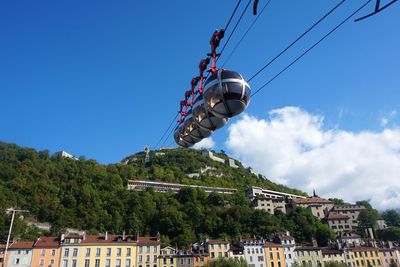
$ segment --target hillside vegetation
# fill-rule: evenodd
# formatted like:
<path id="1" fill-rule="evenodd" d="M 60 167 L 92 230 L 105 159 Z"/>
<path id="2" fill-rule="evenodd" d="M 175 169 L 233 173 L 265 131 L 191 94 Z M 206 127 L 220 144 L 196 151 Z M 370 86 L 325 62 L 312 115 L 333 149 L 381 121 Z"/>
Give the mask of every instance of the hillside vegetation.
<path id="1" fill-rule="evenodd" d="M 144 154 L 132 155 L 130 163 L 126 165 L 121 163 L 105 165 L 99 164 L 92 160 L 73 160 L 50 156 L 48 151 L 37 151 L 12 144 L 0 143 L 0 240 L 4 240 L 10 219 L 4 212 L 4 208 L 15 207 L 30 210 L 28 217 L 52 224 L 51 234 L 58 234 L 67 227 L 82 229 L 92 233 L 108 231 L 118 233 L 124 230 L 128 233 L 138 232 L 142 235 L 153 235 L 159 232 L 164 243 L 174 244 L 183 247 L 198 239 L 207 236 L 211 238 L 236 238 L 257 235 L 265 237 L 273 232 L 287 229 L 291 231 L 298 242 L 309 241 L 313 236 L 323 244 L 333 237 L 331 231 L 304 209 L 298 209 L 287 215 L 280 213 L 272 216 L 262 211 L 253 209 L 251 204 L 242 191 L 246 186 L 257 185 L 267 188 L 297 193 L 301 193 L 273 183 L 251 173 L 241 166 L 235 169 L 201 156 L 199 151 L 188 149 L 163 150 L 165 155 L 152 155 L 152 162 L 147 168 L 144 164 Z M 127 179 L 145 179 L 238 188 L 238 193 L 228 196 L 213 194 L 207 195 L 204 191 L 185 188 L 177 194 L 156 193 L 150 190 L 142 192 L 130 192 L 126 190 Z M 20 218 L 16 223 L 14 236 L 23 239 L 33 239 L 41 233 L 32 227 L 27 227 Z M 203 166 L 214 167 L 216 172 L 221 172 L 224 177 L 218 178 L 207 173 L 194 179 L 187 178 L 187 173 L 196 172 Z"/>

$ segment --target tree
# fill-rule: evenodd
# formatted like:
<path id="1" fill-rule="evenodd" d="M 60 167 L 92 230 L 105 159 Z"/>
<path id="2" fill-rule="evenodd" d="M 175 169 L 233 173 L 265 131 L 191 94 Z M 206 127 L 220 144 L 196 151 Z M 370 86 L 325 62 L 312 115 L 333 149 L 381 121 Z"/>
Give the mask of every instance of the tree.
<path id="1" fill-rule="evenodd" d="M 400 228 L 398 227 L 391 226 L 385 229 L 375 231 L 377 232 L 377 234 L 378 238 L 383 240 L 386 241 L 400 241 Z"/>
<path id="2" fill-rule="evenodd" d="M 346 267 L 346 264 L 341 262 L 335 261 L 327 261 L 329 262 L 325 262 L 324 265 L 326 267 Z"/>
<path id="3" fill-rule="evenodd" d="M 382 214 L 383 219 L 385 220 L 388 226 L 395 226 L 400 227 L 400 215 L 396 210 L 390 209 L 391 210 L 387 210 L 384 212 Z"/>
<path id="4" fill-rule="evenodd" d="M 329 241 L 331 241 L 335 239 L 335 235 L 328 225 L 324 224 L 319 224 L 321 225 L 318 225 L 316 230 L 315 237 L 317 241 L 318 245 L 323 247 L 328 246 Z M 331 266 L 334 267 L 336 266 Z"/>
<path id="5" fill-rule="evenodd" d="M 239 262 L 238 260 L 231 258 L 226 258 L 220 257 L 216 259 L 208 261 L 205 265 L 205 267 L 247 267 L 247 264 L 246 262 L 242 257 Z"/>
<path id="6" fill-rule="evenodd" d="M 358 217 L 359 222 L 359 226 L 363 228 L 372 228 L 375 226 L 377 218 L 378 220 L 379 218 L 379 213 L 375 210 L 371 209 L 367 209 L 361 211 Z"/>

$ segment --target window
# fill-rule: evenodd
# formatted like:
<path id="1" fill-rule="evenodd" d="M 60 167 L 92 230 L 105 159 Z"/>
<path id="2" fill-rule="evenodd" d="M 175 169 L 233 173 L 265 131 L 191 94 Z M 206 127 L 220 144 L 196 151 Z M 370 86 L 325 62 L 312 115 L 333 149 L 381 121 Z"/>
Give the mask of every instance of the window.
<path id="1" fill-rule="evenodd" d="M 218 245 L 219 250 L 220 249 L 222 248 L 222 244 L 220 242 Z"/>
<path id="2" fill-rule="evenodd" d="M 56 252 L 56 250 L 54 249 L 52 249 L 51 254 L 53 256 L 55 256 Z"/>
<path id="3" fill-rule="evenodd" d="M 126 253 L 127 255 L 125 256 L 130 257 L 131 255 L 131 248 L 127 248 L 127 252 Z"/>
<path id="4" fill-rule="evenodd" d="M 68 267 L 68 260 L 64 260 L 63 263 L 63 267 Z"/>
<path id="5" fill-rule="evenodd" d="M 52 258 L 49 263 L 50 266 L 53 266 L 55 262 L 54 258 L 53 260 Z"/>
<path id="6" fill-rule="evenodd" d="M 157 262 L 157 256 L 155 254 L 153 260 L 155 262 Z"/>
<path id="7" fill-rule="evenodd" d="M 105 266 L 106 267 L 110 267 L 110 259 L 106 259 Z"/>
<path id="8" fill-rule="evenodd" d="M 73 251 L 73 257 L 76 257 L 78 253 L 78 249 L 76 248 L 74 248 Z"/>
<path id="9" fill-rule="evenodd" d="M 85 267 L 90 267 L 90 261 L 91 260 L 87 259 L 85 261 Z"/>
<path id="10" fill-rule="evenodd" d="M 258 256 L 258 260 L 259 262 L 263 262 L 264 260 L 263 256 Z"/>
<path id="11" fill-rule="evenodd" d="M 86 248 L 86 257 L 89 257 L 90 255 L 91 248 L 90 250 L 90 248 Z"/>
<path id="12" fill-rule="evenodd" d="M 167 264 L 167 258 L 163 258 L 163 263 L 166 264 Z"/>
<path id="13" fill-rule="evenodd" d="M 158 250 L 156 245 L 155 247 L 154 245 L 154 253 L 157 253 L 157 249 Z"/>
<path id="14" fill-rule="evenodd" d="M 256 252 L 258 255 L 258 248 L 256 248 Z"/>
<path id="15" fill-rule="evenodd" d="M 76 267 L 77 265 L 77 261 L 78 260 L 74 259 L 72 261 L 72 267 Z"/>
<path id="16" fill-rule="evenodd" d="M 130 259 L 126 259 L 125 266 L 126 267 L 130 267 L 131 263 L 131 260 Z"/>
<path id="17" fill-rule="evenodd" d="M 191 260 L 189 258 L 188 260 L 188 264 L 190 264 Z"/>
<path id="18" fill-rule="evenodd" d="M 143 247 L 141 246 L 139 246 L 139 253 L 142 253 L 143 251 Z"/>
<path id="19" fill-rule="evenodd" d="M 117 248 L 117 256 L 121 256 L 121 248 Z"/>
<path id="20" fill-rule="evenodd" d="M 101 248 L 96 248 L 96 257 L 100 257 L 101 253 Z"/>
<path id="21" fill-rule="evenodd" d="M 150 262 L 150 255 L 146 255 L 146 262 Z"/>
<path id="22" fill-rule="evenodd" d="M 142 262 L 142 255 L 139 255 L 139 262 Z"/>
<path id="23" fill-rule="evenodd" d="M 116 259 L 116 267 L 121 267 L 121 259 Z"/>
<path id="24" fill-rule="evenodd" d="M 253 260 L 253 257 L 252 256 L 248 257 L 250 258 L 250 262 L 254 261 Z"/>
<path id="25" fill-rule="evenodd" d="M 111 248 L 107 248 L 106 251 L 106 256 L 109 257 L 111 256 Z"/>
<path id="26" fill-rule="evenodd" d="M 20 255 L 21 254 L 21 250 L 17 250 L 17 254 Z"/>
<path id="27" fill-rule="evenodd" d="M 41 249 L 41 256 L 45 256 L 46 249 L 45 251 L 45 249 Z"/>
<path id="28" fill-rule="evenodd" d="M 218 252 L 218 257 L 222 257 L 222 252 Z"/>
<path id="29" fill-rule="evenodd" d="M 281 263 L 282 262 L 278 261 L 278 267 L 281 267 Z"/>
<path id="30" fill-rule="evenodd" d="M 69 255 L 69 248 L 66 248 L 64 251 L 64 257 L 68 257 Z"/>
<path id="31" fill-rule="evenodd" d="M 146 252 L 149 253 L 150 253 L 150 246 L 146 246 Z"/>
<path id="32" fill-rule="evenodd" d="M 95 262 L 95 267 L 100 267 L 100 259 L 96 259 Z"/>
<path id="33" fill-rule="evenodd" d="M 271 267 L 274 267 L 274 261 L 271 261 Z"/>
<path id="34" fill-rule="evenodd" d="M 42 266 L 44 265 L 44 259 L 40 259 L 39 265 Z"/>
<path id="35" fill-rule="evenodd" d="M 214 244 L 212 244 L 210 245 L 211 249 L 214 249 Z"/>

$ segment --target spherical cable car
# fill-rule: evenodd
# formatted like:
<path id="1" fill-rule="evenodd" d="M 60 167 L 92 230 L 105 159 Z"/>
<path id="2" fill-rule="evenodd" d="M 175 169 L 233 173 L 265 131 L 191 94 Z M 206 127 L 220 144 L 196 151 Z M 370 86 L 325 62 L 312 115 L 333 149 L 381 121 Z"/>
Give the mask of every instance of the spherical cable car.
<path id="1" fill-rule="evenodd" d="M 204 88 L 204 96 L 207 106 L 207 110 L 217 117 L 222 118 L 230 118 L 239 114 L 249 105 L 251 90 L 247 82 L 243 79 L 242 75 L 236 72 L 222 69 L 220 69 L 215 73 L 213 74 L 206 80 Z"/>

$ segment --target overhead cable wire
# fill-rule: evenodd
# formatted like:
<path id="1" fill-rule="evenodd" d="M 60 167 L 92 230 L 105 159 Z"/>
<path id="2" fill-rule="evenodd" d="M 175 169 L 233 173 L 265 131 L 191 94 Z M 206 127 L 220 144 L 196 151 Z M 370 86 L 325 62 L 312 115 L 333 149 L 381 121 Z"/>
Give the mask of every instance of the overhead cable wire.
<path id="1" fill-rule="evenodd" d="M 319 24 L 332 13 L 347 0 L 343 0 L 340 2 L 333 8 L 322 17 L 304 32 L 291 43 L 277 55 L 271 60 L 266 64 L 252 76 L 247 80 L 250 81 L 258 75 L 266 68 L 270 65 L 283 54 L 289 49 L 306 35 L 314 28 Z"/>
<path id="2" fill-rule="evenodd" d="M 345 19 L 330 31 L 326 34 L 309 48 L 284 68 L 278 73 L 259 88 L 250 96 L 252 97 L 254 96 L 269 84 L 274 80 L 277 78 L 293 65 L 304 56 L 319 44 L 338 29 L 346 22 L 350 19 L 363 8 L 373 0 L 369 0 L 351 14 Z"/>
<path id="3" fill-rule="evenodd" d="M 155 146 L 155 148 L 158 148 L 158 146 L 162 140 L 163 140 L 165 136 L 172 126 L 173 124 L 176 120 L 178 116 L 178 115 L 177 113 L 171 122 L 166 130 L 163 134 L 160 139 Z"/>
<path id="4" fill-rule="evenodd" d="M 224 67 L 226 63 L 230 60 L 231 57 L 237 49 L 241 43 L 245 38 L 249 32 L 255 24 L 264 11 L 271 1 L 272 0 L 268 0 L 260 12 L 256 17 L 248 28 L 239 41 L 228 56 L 225 60 L 223 64 L 222 63 L 222 67 Z"/>
<path id="5" fill-rule="evenodd" d="M 249 0 L 245 8 L 239 18 L 230 34 L 222 49 L 221 48 L 220 54 L 224 53 L 223 52 L 230 40 L 238 25 L 243 17 L 249 6 L 252 1 L 253 0 Z M 216 59 L 218 60 L 220 56 Z"/>
<path id="6" fill-rule="evenodd" d="M 236 6 L 229 19 L 224 29 L 226 31 L 229 26 L 229 25 L 231 22 L 238 8 L 239 7 L 242 0 L 239 0 Z"/>
<path id="7" fill-rule="evenodd" d="M 172 127 L 169 131 L 169 132 L 164 140 L 161 144 L 160 147 L 163 147 L 169 139 L 174 131 L 174 130 L 178 124 L 178 122 L 176 122 L 174 127 Z"/>

